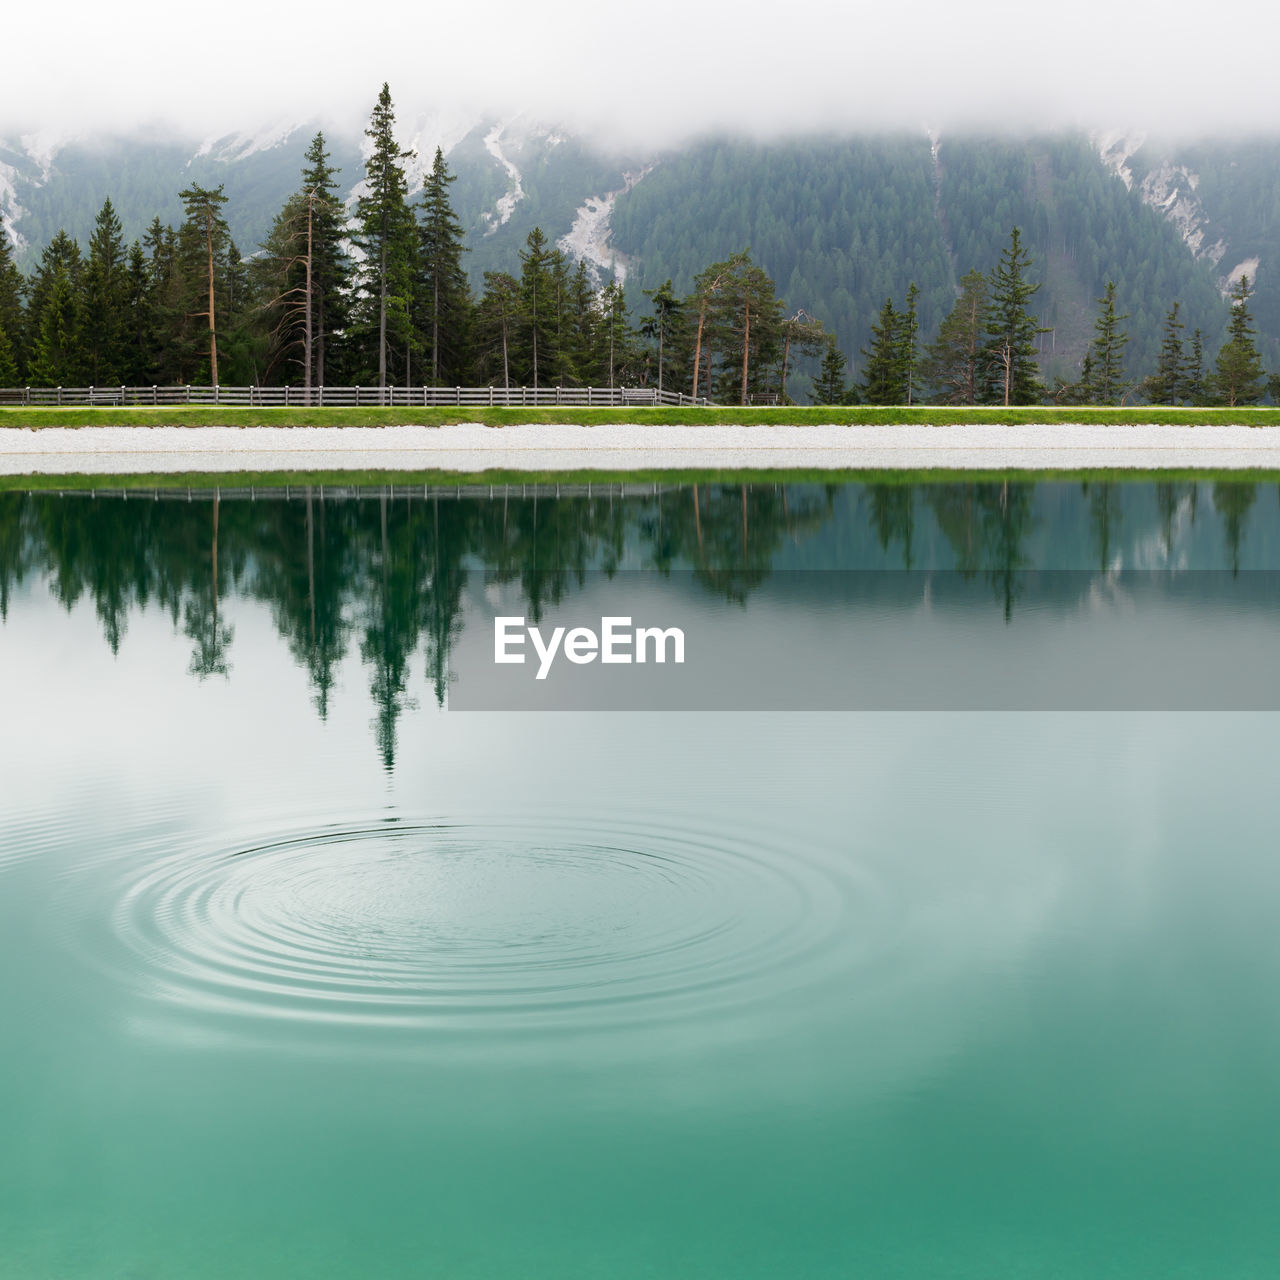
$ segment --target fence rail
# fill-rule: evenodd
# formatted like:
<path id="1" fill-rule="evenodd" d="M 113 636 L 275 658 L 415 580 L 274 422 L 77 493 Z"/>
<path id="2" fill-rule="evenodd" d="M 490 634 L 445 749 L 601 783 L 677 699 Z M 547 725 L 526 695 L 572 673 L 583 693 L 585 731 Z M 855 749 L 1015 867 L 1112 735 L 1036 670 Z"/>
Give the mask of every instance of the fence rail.
<path id="1" fill-rule="evenodd" d="M 614 482 L 574 483 L 511 483 L 484 485 L 391 484 L 372 486 L 341 483 L 194 487 L 187 485 L 119 488 L 97 487 L 90 489 L 67 488 L 26 490 L 29 497 L 55 495 L 60 498 L 107 499 L 147 502 L 262 501 L 300 501 L 311 497 L 324 502 L 381 499 L 401 501 L 455 501 L 467 499 L 510 500 L 577 498 L 615 499 L 658 497 L 680 490 L 678 485 L 654 482 Z"/>
<path id="2" fill-rule="evenodd" d="M 639 407 L 709 405 L 709 399 L 648 387 L 428 387 L 283 387 L 179 385 L 175 386 L 65 387 L 0 388 L 0 406 L 113 408 L 145 406 L 212 405 L 259 407 L 557 407 Z"/>

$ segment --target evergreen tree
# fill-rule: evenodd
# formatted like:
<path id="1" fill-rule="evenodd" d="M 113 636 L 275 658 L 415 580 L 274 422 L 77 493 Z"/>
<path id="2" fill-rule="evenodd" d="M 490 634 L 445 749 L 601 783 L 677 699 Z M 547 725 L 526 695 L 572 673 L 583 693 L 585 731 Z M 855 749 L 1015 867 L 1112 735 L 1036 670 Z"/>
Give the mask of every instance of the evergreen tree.
<path id="1" fill-rule="evenodd" d="M 1215 398 L 1230 407 L 1257 403 L 1264 393 L 1262 363 L 1254 340 L 1255 334 L 1248 306 L 1251 290 L 1248 276 L 1243 274 L 1231 292 L 1231 315 L 1228 340 L 1219 351 L 1212 377 L 1212 391 Z"/>
<path id="2" fill-rule="evenodd" d="M 360 330 L 372 340 L 373 349 L 371 363 L 376 369 L 378 387 L 386 388 L 389 367 L 389 349 L 408 354 L 411 341 L 410 306 L 416 234 L 413 216 L 407 200 L 407 181 L 402 162 L 414 153 L 400 150 L 394 136 L 394 112 L 388 84 L 384 83 L 366 133 L 373 146 L 366 162 L 366 185 L 355 206 L 356 230 L 352 240 L 364 256 L 358 273 L 361 298 Z"/>
<path id="3" fill-rule="evenodd" d="M 902 358 L 902 314 L 897 311 L 891 298 L 886 298 L 878 317 L 871 327 L 871 347 L 860 352 L 865 357 L 864 374 L 860 390 L 862 401 L 867 404 L 886 405 L 901 404 L 905 398 Z"/>
<path id="4" fill-rule="evenodd" d="M 152 382 L 154 377 L 155 357 L 152 340 L 154 327 L 148 263 L 141 244 L 135 240 L 128 250 L 125 279 L 125 302 L 124 343 L 120 378 L 126 385 L 144 385 Z"/>
<path id="5" fill-rule="evenodd" d="M 537 388 L 546 382 L 546 375 L 560 364 L 557 273 L 558 251 L 549 247 L 545 236 L 539 227 L 534 227 L 527 237 L 525 250 L 521 251 L 520 304 L 519 324 L 512 354 L 518 353 L 518 374 L 521 383 Z"/>
<path id="6" fill-rule="evenodd" d="M 782 351 L 778 385 L 779 403 L 791 403 L 787 390 L 787 381 L 791 368 L 792 351 L 812 357 L 825 353 L 829 344 L 829 336 L 821 323 L 809 316 L 803 309 L 799 309 L 794 315 L 784 321 L 781 328 L 782 340 Z"/>
<path id="7" fill-rule="evenodd" d="M 1187 359 L 1183 345 L 1182 332 L 1185 326 L 1179 317 L 1180 303 L 1175 300 L 1165 319 L 1159 356 L 1156 371 L 1144 383 L 1142 389 L 1145 396 L 1153 403 L 1161 405 L 1177 405 L 1186 395 L 1187 371 Z"/>
<path id="8" fill-rule="evenodd" d="M 1035 337 L 1044 331 L 1027 309 L 1030 300 L 1039 289 L 1039 284 L 1031 284 L 1027 278 L 1031 260 L 1021 241 L 1020 229 L 1016 225 L 1010 233 L 1010 244 L 1002 253 L 1000 261 L 991 273 L 990 288 L 991 299 L 987 332 L 987 400 L 1008 405 L 1033 404 L 1043 396 L 1044 388 L 1039 378 L 1035 354 Z"/>
<path id="9" fill-rule="evenodd" d="M 628 320 L 628 311 L 622 286 L 615 282 L 610 282 L 599 293 L 597 303 L 598 324 L 596 330 L 597 368 L 603 371 L 602 383 L 609 388 L 631 382 L 632 336 Z"/>
<path id="10" fill-rule="evenodd" d="M 1115 284 L 1109 281 L 1102 298 L 1098 299 L 1101 309 L 1094 326 L 1096 335 L 1090 349 L 1090 373 L 1086 384 L 1089 403 L 1108 405 L 1116 404 L 1126 389 L 1123 372 L 1123 349 L 1128 341 L 1128 336 L 1119 325 L 1128 315 L 1117 316 L 1115 309 Z"/>
<path id="11" fill-rule="evenodd" d="M 345 209 L 339 193 L 338 170 L 331 165 L 323 134 L 318 131 L 305 154 L 306 165 L 301 174 L 301 189 L 308 200 L 311 278 L 311 386 L 324 386 L 328 373 L 331 338 L 346 329 L 349 322 L 352 265 L 345 248 L 347 234 Z"/>
<path id="12" fill-rule="evenodd" d="M 703 395 L 710 396 L 713 363 L 710 339 L 717 325 L 720 296 L 733 276 L 749 261 L 749 253 L 740 250 L 725 260 L 711 264 L 695 277 L 693 294 L 686 304 L 691 313 L 696 311 L 698 319 L 693 334 L 691 393 L 695 398 Z"/>
<path id="13" fill-rule="evenodd" d="M 922 369 L 924 381 L 941 402 L 947 404 L 977 404 L 984 396 L 987 365 L 986 349 L 990 288 L 988 276 L 973 269 L 960 280 L 960 294 L 951 311 L 943 321 L 936 339 L 927 347 Z"/>
<path id="14" fill-rule="evenodd" d="M 1204 367 L 1203 339 L 1201 330 L 1197 328 L 1193 332 L 1190 356 L 1187 362 L 1183 393 L 1188 404 L 1193 405 L 1204 405 L 1207 399 L 1207 388 Z"/>
<path id="15" fill-rule="evenodd" d="M 84 265 L 78 245 L 61 229 L 43 251 L 30 288 L 28 331 L 31 347 L 27 357 L 27 380 L 33 386 L 77 386 L 83 381 L 83 287 Z"/>
<path id="16" fill-rule="evenodd" d="M 665 352 L 666 340 L 672 329 L 678 325 L 682 316 L 682 305 L 673 288 L 672 281 L 669 277 L 661 286 L 651 290 L 644 290 L 645 296 L 651 299 L 653 314 L 640 323 L 640 334 L 651 341 L 656 340 L 657 348 L 657 388 L 659 392 L 663 391 L 665 372 Z"/>
<path id="17" fill-rule="evenodd" d="M 465 251 L 462 228 L 454 213 L 449 196 L 449 185 L 456 180 L 446 167 L 441 148 L 437 147 L 432 168 L 426 179 L 420 204 L 418 289 L 424 345 L 432 385 L 459 385 L 469 367 L 468 334 L 472 301 L 461 257 Z"/>
<path id="18" fill-rule="evenodd" d="M 903 402 L 909 406 L 914 403 L 917 376 L 919 323 L 917 306 L 919 291 L 913 281 L 908 287 L 905 310 L 899 317 L 897 344 L 900 370 L 899 377 L 903 393 Z"/>
<path id="19" fill-rule="evenodd" d="M 107 199 L 97 217 L 91 239 L 85 277 L 84 329 L 85 339 L 84 364 L 91 385 L 110 385 L 120 383 L 127 363 L 126 340 L 128 272 L 122 227 L 111 202 Z"/>
<path id="20" fill-rule="evenodd" d="M 219 386 L 217 306 L 219 267 L 225 270 L 231 245 L 230 232 L 220 210 L 227 200 L 222 184 L 213 190 L 195 184 L 179 193 L 184 203 L 186 219 L 180 233 L 185 243 L 189 282 L 200 281 L 199 287 L 191 291 L 205 309 L 189 311 L 191 318 L 207 318 L 210 383 Z"/>
<path id="21" fill-rule="evenodd" d="M 29 372 L 30 384 L 45 387 L 79 385 L 83 375 L 82 328 L 83 313 L 78 293 L 65 269 L 58 267 L 49 281 L 41 309 L 36 317 L 35 340 Z"/>
<path id="22" fill-rule="evenodd" d="M 485 289 L 477 308 L 476 321 L 477 355 L 480 375 L 492 385 L 498 381 L 505 388 L 512 386 L 512 351 L 520 322 L 520 283 L 508 274 L 497 272 L 484 272 Z"/>
<path id="23" fill-rule="evenodd" d="M 837 405 L 846 403 L 845 372 L 848 360 L 841 351 L 833 334 L 827 341 L 819 373 L 814 382 L 812 397 L 814 403 L 822 405 Z"/>
<path id="24" fill-rule="evenodd" d="M 20 378 L 14 348 L 4 327 L 0 324 L 0 388 L 9 388 L 19 386 Z"/>
<path id="25" fill-rule="evenodd" d="M 13 260 L 13 252 L 0 214 L 0 331 L 5 334 L 10 350 L 14 371 L 7 380 L 0 380 L 0 385 L 16 385 L 20 380 L 20 352 L 22 347 L 24 282 Z"/>

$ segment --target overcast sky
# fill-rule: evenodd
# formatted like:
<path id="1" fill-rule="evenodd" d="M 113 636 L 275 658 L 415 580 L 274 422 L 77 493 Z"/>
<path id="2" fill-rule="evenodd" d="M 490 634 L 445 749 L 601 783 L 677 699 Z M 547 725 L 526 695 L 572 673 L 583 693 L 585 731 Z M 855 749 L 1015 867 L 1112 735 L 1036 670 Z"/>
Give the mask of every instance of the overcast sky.
<path id="1" fill-rule="evenodd" d="M 895 125 L 911 128 L 1006 121 L 1021 127 L 1069 123 L 1184 134 L 1280 130 L 1280 80 L 1272 72 L 1280 12 L 1263 3 L 1107 0 L 1054 4 L 1025 0 L 922 0 L 906 6 L 825 0 L 786 6 L 761 0 L 650 0 L 625 7 L 602 0 L 489 0 L 479 5 L 321 0 L 287 6 L 267 0 L 225 0 L 215 5 L 17 1 L 3 18 L 4 71 L 0 86 L 0 132 L 87 130 L 159 123 L 207 135 L 255 127 L 278 117 L 363 123 L 383 80 L 389 81 L 400 116 L 441 109 L 527 114 L 625 140 L 659 141 L 724 125 L 760 131 Z"/>

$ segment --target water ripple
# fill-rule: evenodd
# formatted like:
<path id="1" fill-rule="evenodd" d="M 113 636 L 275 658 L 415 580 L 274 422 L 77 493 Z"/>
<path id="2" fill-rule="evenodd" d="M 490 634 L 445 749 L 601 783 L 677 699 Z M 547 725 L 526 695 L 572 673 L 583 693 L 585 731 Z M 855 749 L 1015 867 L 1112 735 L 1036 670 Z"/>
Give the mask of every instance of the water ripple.
<path id="1" fill-rule="evenodd" d="M 741 835 L 616 820 L 575 823 L 541 821 L 485 825 L 440 825 L 385 822 L 287 835 L 264 844 L 167 856 L 117 884 L 109 937 L 99 939 L 111 968 L 134 986 L 206 1023 L 230 1016 L 360 1028 L 488 1032 L 581 1031 L 706 1018 L 772 1001 L 829 973 L 835 952 L 848 943 L 849 904 L 861 889 L 833 862 Z"/>

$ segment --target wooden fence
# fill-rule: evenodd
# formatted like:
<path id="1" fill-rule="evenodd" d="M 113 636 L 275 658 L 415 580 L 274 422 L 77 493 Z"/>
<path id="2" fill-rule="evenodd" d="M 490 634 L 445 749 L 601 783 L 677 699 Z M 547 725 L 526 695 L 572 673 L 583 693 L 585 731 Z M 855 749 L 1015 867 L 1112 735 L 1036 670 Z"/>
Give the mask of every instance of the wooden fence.
<path id="1" fill-rule="evenodd" d="M 71 407 L 113 407 L 193 405 L 216 405 L 262 407 L 401 407 L 464 406 L 539 407 L 637 407 L 707 405 L 709 400 L 649 387 L 600 388 L 596 387 L 334 387 L 178 386 L 138 387 L 33 387 L 0 389 L 0 406 Z"/>

